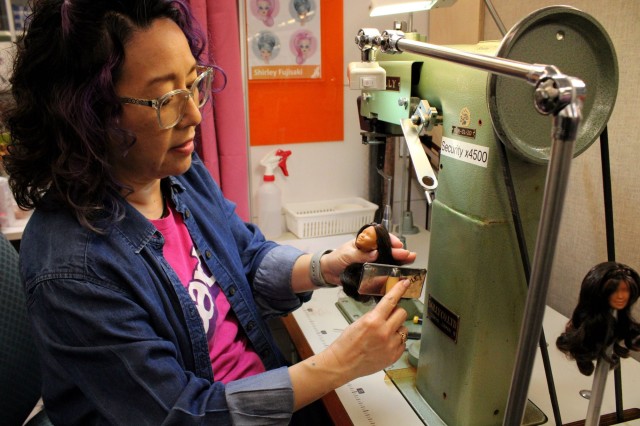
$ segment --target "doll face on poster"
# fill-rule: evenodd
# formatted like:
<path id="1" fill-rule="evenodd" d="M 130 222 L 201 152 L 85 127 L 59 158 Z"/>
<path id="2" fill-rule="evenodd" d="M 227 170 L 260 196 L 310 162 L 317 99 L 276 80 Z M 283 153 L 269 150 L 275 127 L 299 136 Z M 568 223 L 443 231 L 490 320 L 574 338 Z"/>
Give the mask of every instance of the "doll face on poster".
<path id="1" fill-rule="evenodd" d="M 258 11 L 259 15 L 265 17 L 269 15 L 269 12 L 271 8 L 271 2 L 267 0 L 258 0 L 257 3 Z"/>
<path id="2" fill-rule="evenodd" d="M 620 281 L 617 288 L 615 292 L 610 295 L 609 300 L 609 304 L 611 308 L 618 310 L 624 309 L 627 305 L 629 301 L 630 295 L 630 288 L 629 284 L 625 281 Z"/>
<path id="3" fill-rule="evenodd" d="M 311 40 L 309 39 L 304 39 L 299 42 L 298 46 L 300 50 L 303 55 L 307 55 L 309 52 L 311 48 Z"/>
<path id="4" fill-rule="evenodd" d="M 268 48 L 261 48 L 260 51 L 260 55 L 262 59 L 266 61 L 270 59 L 272 55 L 272 50 Z"/>

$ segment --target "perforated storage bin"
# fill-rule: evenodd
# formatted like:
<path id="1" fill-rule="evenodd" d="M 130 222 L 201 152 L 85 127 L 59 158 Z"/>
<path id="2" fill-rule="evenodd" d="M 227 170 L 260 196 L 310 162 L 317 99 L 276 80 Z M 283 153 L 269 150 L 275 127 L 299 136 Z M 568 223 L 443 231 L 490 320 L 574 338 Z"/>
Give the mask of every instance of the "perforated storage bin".
<path id="1" fill-rule="evenodd" d="M 373 221 L 377 205 L 359 197 L 299 203 L 287 203 L 284 207 L 287 229 L 299 238 L 310 238 L 357 232 L 362 226 Z"/>

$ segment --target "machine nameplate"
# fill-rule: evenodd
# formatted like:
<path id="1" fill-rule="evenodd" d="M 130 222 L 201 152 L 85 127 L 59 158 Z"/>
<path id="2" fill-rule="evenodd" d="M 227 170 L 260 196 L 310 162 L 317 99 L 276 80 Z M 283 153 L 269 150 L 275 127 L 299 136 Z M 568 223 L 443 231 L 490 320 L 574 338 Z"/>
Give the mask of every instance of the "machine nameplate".
<path id="1" fill-rule="evenodd" d="M 452 133 L 453 135 L 462 136 L 473 139 L 477 138 L 476 137 L 476 129 L 469 128 L 456 126 L 452 126 Z"/>
<path id="2" fill-rule="evenodd" d="M 401 81 L 400 77 L 393 77 L 387 76 L 386 79 L 386 90 L 395 91 L 400 91 L 400 85 Z"/>
<path id="3" fill-rule="evenodd" d="M 448 309 L 429 294 L 427 308 L 427 315 L 431 322 L 447 336 L 457 343 L 459 327 L 460 317 Z"/>
<path id="4" fill-rule="evenodd" d="M 489 155 L 489 147 L 479 145 L 443 137 L 441 147 L 441 155 L 442 155 L 472 164 L 486 168 L 488 163 Z"/>

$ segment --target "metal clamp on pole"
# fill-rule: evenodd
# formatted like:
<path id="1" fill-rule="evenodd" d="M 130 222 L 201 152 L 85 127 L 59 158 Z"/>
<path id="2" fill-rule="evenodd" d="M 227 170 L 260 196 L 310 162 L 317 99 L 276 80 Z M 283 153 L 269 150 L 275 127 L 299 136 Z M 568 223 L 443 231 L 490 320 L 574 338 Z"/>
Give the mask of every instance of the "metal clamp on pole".
<path id="1" fill-rule="evenodd" d="M 375 60 L 375 53 L 380 44 L 380 33 L 377 29 L 369 28 L 364 28 L 359 30 L 358 34 L 355 38 L 355 42 L 358 46 L 361 51 L 361 62 L 370 62 Z"/>

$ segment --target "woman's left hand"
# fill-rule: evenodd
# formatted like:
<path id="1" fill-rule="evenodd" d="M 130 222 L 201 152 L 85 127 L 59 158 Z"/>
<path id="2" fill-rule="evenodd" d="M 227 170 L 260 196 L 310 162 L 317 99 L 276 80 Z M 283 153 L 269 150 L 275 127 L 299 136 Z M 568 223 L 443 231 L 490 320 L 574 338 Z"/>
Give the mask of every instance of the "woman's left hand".
<path id="1" fill-rule="evenodd" d="M 347 266 L 353 263 L 359 263 L 374 262 L 378 256 L 378 250 L 366 252 L 358 249 L 355 244 L 355 238 L 345 243 L 332 252 L 322 256 L 320 261 L 323 276 L 326 282 L 337 285 L 340 284 L 340 275 Z M 402 264 L 409 264 L 415 261 L 417 254 L 403 248 L 402 242 L 394 235 L 390 234 L 393 258 Z"/>

